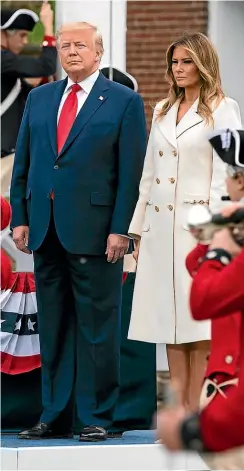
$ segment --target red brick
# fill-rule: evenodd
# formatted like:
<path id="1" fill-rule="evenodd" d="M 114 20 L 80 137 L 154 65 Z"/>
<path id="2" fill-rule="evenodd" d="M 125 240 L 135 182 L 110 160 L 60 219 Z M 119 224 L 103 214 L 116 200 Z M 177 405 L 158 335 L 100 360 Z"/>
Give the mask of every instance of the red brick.
<path id="1" fill-rule="evenodd" d="M 127 0 L 127 71 L 136 77 L 138 83 L 140 92 L 144 100 L 148 124 L 148 129 L 150 126 L 153 108 L 158 101 L 167 96 L 168 89 L 168 85 L 165 79 L 166 65 L 166 51 L 170 43 L 178 38 L 185 32 L 201 32 L 206 34 L 208 23 L 208 2 L 199 0 L 192 1 L 184 0 L 177 1 L 173 0 L 152 1 L 136 0 Z"/>

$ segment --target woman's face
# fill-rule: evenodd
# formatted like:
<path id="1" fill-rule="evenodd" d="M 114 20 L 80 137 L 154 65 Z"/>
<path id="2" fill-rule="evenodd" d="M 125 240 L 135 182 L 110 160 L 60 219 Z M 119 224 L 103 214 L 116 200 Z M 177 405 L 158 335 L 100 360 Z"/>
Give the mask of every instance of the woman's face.
<path id="1" fill-rule="evenodd" d="M 183 88 L 194 88 L 200 85 L 200 76 L 199 71 L 197 67 L 191 58 L 188 52 L 181 46 L 177 46 L 174 50 L 172 60 L 172 69 L 173 75 L 178 87 Z"/>

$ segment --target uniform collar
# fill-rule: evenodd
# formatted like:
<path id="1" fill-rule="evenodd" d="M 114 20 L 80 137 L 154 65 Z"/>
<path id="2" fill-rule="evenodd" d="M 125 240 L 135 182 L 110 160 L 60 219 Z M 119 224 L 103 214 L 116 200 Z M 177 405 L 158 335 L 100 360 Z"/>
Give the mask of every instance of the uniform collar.
<path id="1" fill-rule="evenodd" d="M 99 70 L 97 70 L 89 76 L 84 80 L 78 83 L 84 92 L 88 95 L 91 91 L 95 83 L 98 78 L 99 74 Z M 65 94 L 71 87 L 75 82 L 72 81 L 70 77 L 68 77 L 68 79 L 66 87 L 64 91 Z"/>

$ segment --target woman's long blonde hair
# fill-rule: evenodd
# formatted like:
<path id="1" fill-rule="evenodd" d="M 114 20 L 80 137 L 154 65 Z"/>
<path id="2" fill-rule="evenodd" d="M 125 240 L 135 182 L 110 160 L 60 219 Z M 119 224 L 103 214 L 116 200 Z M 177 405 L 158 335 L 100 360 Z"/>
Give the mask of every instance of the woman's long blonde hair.
<path id="1" fill-rule="evenodd" d="M 168 49 L 166 55 L 167 68 L 166 77 L 170 85 L 168 96 L 161 109 L 158 114 L 158 119 L 165 115 L 178 99 L 183 99 L 185 93 L 184 88 L 178 87 L 174 78 L 172 70 L 172 60 L 174 49 L 179 46 L 183 47 L 189 54 L 189 55 L 197 67 L 201 78 L 200 96 L 199 97 L 198 112 L 208 123 L 213 122 L 212 113 L 213 111 L 212 106 L 215 101 L 217 106 L 223 98 L 224 94 L 221 85 L 221 81 L 219 67 L 219 61 L 217 53 L 215 49 L 207 37 L 201 33 L 196 33 L 192 34 L 186 34 L 176 41 L 171 44 Z"/>

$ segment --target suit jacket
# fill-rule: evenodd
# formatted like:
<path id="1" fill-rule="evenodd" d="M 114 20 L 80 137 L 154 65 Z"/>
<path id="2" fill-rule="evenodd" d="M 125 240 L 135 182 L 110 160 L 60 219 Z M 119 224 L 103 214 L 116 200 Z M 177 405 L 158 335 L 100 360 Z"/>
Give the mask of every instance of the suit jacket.
<path id="1" fill-rule="evenodd" d="M 200 416 L 203 441 L 208 450 L 220 451 L 244 445 L 244 408 L 243 404 L 244 392 L 244 285 L 243 281 L 244 265 L 244 248 L 240 255 L 235 258 L 230 264 L 218 272 L 218 262 L 213 260 L 205 261 L 199 269 L 193 281 L 190 298 L 190 305 L 193 316 L 196 320 L 209 319 L 217 319 L 225 316 L 229 316 L 236 312 L 240 311 L 242 316 L 241 320 L 240 333 L 241 340 L 239 370 L 239 385 L 230 392 L 227 398 L 219 397 L 215 404 L 213 402 L 211 409 L 207 407 L 203 410 Z M 229 338 L 226 334 L 226 343 L 229 343 Z"/>
<path id="2" fill-rule="evenodd" d="M 239 311 L 234 311 L 231 315 L 212 319 L 211 324 L 211 350 L 205 375 L 206 379 L 207 378 L 213 375 L 219 379 L 224 374 L 234 378 L 238 377 L 239 371 L 240 341 L 240 333 L 242 317 L 242 313 Z M 207 245 L 198 244 L 188 255 L 186 259 L 186 266 L 193 280 L 201 266 L 201 259 L 205 256 L 208 249 Z M 224 266 L 220 262 L 214 261 L 214 268 L 217 273 L 223 270 Z M 201 311 L 197 314 L 199 320 L 208 318 L 208 312 Z M 210 277 L 213 276 L 212 271 L 210 271 Z"/>
<path id="3" fill-rule="evenodd" d="M 45 85 L 32 90 L 28 98 L 17 142 L 15 160 L 10 194 L 13 214 L 11 226 L 30 225 L 29 248 L 35 251 L 40 246 L 46 234 L 49 225 L 51 210 L 50 193 L 53 188 L 55 196 L 53 204 L 54 217 L 57 233 L 61 243 L 69 252 L 90 255 L 102 255 L 105 251 L 107 238 L 110 233 L 127 234 L 129 225 L 138 197 L 138 188 L 143 166 L 146 144 L 146 127 L 143 102 L 140 96 L 125 86 L 110 81 L 100 74 L 81 110 L 78 114 L 65 144 L 59 155 L 57 153 L 57 112 L 66 85 L 67 79 Z"/>

